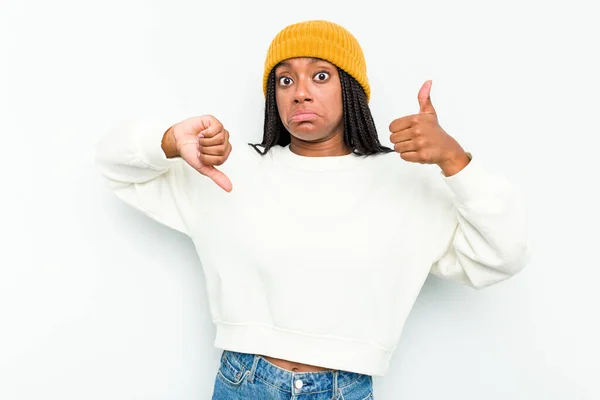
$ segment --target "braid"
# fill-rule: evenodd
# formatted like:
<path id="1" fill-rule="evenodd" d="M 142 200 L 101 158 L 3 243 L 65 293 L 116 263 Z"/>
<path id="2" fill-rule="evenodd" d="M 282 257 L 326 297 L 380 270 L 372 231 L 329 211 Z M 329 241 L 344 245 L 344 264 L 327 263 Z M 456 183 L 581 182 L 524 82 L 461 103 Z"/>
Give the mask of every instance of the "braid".
<path id="1" fill-rule="evenodd" d="M 393 150 L 385 146 L 381 145 L 372 115 L 368 105 L 366 95 L 361 85 L 351 76 L 343 70 L 339 69 L 340 80 L 342 87 L 342 92 L 348 94 L 343 97 L 344 123 L 344 138 L 347 145 L 352 148 L 355 154 L 363 155 L 367 155 L 392 152 Z"/>
<path id="2" fill-rule="evenodd" d="M 342 92 L 344 132 L 344 143 L 352 149 L 353 153 L 360 155 L 370 155 L 380 153 L 388 153 L 394 151 L 380 143 L 372 115 L 368 105 L 366 95 L 361 85 L 351 76 L 343 70 L 338 68 Z M 282 123 L 277 108 L 275 93 L 275 86 L 276 80 L 273 67 L 268 77 L 266 96 L 263 141 L 259 144 L 250 144 L 260 155 L 265 155 L 273 145 L 287 146 L 291 141 L 290 134 Z M 264 151 L 260 151 L 257 146 L 263 147 Z"/>
<path id="3" fill-rule="evenodd" d="M 268 82 L 266 94 L 263 139 L 261 144 L 253 144 L 249 143 L 260 155 L 265 155 L 272 146 L 276 144 L 283 146 L 285 146 L 290 143 L 291 139 L 290 134 L 283 125 L 279 116 L 276 102 L 275 89 L 275 74 L 273 69 L 268 78 Z M 264 152 L 260 151 L 257 147 L 258 146 L 264 147 Z"/>

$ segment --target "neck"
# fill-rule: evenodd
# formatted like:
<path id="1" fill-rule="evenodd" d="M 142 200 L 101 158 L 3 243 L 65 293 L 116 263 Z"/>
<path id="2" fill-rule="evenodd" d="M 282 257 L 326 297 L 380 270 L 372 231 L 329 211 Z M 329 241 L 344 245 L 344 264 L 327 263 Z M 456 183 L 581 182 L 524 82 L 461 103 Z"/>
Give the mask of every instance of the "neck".
<path id="1" fill-rule="evenodd" d="M 290 149 L 293 153 L 303 156 L 312 157 L 340 156 L 351 154 L 352 150 L 344 143 L 343 136 L 343 132 L 342 132 L 324 140 L 317 142 L 304 141 L 304 140 L 291 136 Z"/>

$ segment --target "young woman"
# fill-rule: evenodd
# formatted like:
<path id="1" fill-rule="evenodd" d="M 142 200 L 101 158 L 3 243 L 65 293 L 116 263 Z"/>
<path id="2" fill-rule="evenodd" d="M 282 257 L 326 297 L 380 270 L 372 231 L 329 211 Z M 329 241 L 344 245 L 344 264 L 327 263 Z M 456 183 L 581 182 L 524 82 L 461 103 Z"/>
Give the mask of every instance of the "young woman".
<path id="1" fill-rule="evenodd" d="M 266 99 L 264 130 L 261 144 L 239 143 L 213 115 L 195 116 L 168 126 L 136 121 L 105 136 L 98 145 L 97 163 L 117 197 L 160 222 L 192 237 L 205 273 L 211 315 L 216 327 L 215 347 L 224 349 L 215 381 L 213 399 L 330 399 L 361 400 L 373 397 L 372 376 L 385 376 L 408 314 L 429 272 L 479 289 L 504 280 L 521 270 L 529 259 L 524 209 L 513 186 L 504 178 L 490 173 L 440 127 L 429 94 L 432 82 L 427 81 L 418 94 L 420 113 L 396 119 L 390 125 L 392 149 L 381 146 L 368 104 L 370 92 L 363 53 L 356 39 L 344 28 L 328 21 L 306 21 L 286 27 L 273 39 L 266 58 L 263 87 Z M 434 169 L 419 164 L 438 165 Z"/>

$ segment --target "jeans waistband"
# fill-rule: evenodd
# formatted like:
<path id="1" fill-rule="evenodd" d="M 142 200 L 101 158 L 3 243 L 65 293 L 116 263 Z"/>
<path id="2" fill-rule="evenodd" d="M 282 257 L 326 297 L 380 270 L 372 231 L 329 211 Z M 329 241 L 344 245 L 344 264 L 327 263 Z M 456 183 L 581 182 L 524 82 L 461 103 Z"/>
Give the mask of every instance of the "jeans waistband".
<path id="1" fill-rule="evenodd" d="M 223 356 L 228 358 L 228 361 L 234 363 L 237 368 L 244 371 L 251 370 L 250 379 L 257 377 L 282 390 L 290 392 L 294 392 L 294 383 L 300 380 L 302 383 L 302 393 L 310 393 L 331 390 L 335 391 L 348 385 L 363 377 L 368 377 L 368 375 L 346 371 L 329 369 L 325 371 L 307 372 L 296 372 L 287 370 L 277 366 L 260 355 L 224 350 Z"/>

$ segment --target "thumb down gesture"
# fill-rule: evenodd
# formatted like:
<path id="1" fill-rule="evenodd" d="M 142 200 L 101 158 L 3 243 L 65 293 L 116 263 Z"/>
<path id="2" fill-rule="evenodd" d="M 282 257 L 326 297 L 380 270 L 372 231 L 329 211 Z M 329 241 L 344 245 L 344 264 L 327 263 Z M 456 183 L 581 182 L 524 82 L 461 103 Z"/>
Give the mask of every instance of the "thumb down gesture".
<path id="1" fill-rule="evenodd" d="M 211 179 L 224 190 L 228 192 L 232 191 L 232 183 L 226 175 L 214 167 L 224 163 L 228 158 L 231 152 L 232 147 L 229 141 L 229 133 L 217 119 L 210 115 L 202 115 L 204 116 L 192 117 L 182 121 L 173 126 L 173 137 L 175 141 L 175 145 L 181 158 L 201 174 L 206 176 Z"/>

